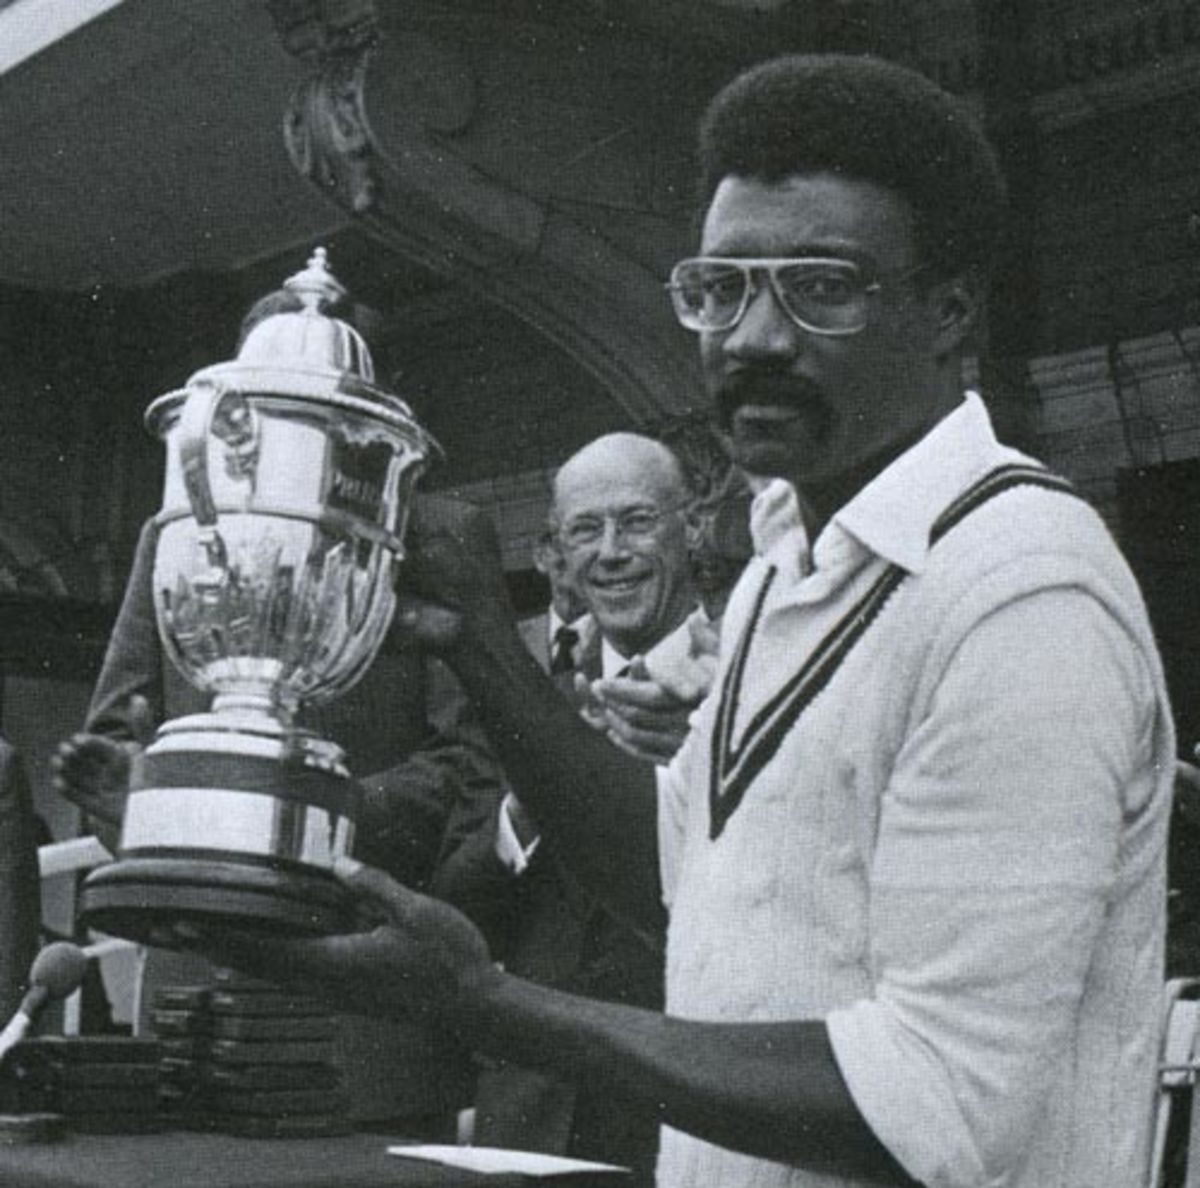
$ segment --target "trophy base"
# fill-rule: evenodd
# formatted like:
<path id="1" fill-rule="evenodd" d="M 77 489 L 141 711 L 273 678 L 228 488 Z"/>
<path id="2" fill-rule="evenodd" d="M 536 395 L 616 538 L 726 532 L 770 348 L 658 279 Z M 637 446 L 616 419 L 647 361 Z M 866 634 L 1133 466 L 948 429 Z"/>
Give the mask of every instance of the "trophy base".
<path id="1" fill-rule="evenodd" d="M 174 926 L 187 923 L 216 934 L 224 927 L 263 932 L 276 936 L 313 936 L 353 931 L 356 916 L 350 894 L 331 875 L 295 869 L 283 869 L 202 858 L 176 857 L 123 858 L 92 871 L 81 890 L 80 911 L 84 925 L 104 933 L 167 949 L 185 947 Z"/>

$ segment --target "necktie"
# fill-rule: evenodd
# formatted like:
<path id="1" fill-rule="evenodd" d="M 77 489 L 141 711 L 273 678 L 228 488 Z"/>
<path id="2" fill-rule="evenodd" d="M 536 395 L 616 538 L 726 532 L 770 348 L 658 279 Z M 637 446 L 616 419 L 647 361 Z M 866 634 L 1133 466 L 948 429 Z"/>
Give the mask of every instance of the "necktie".
<path id="1" fill-rule="evenodd" d="M 550 674 L 555 675 L 572 671 L 575 667 L 575 659 L 574 650 L 579 640 L 579 632 L 569 625 L 561 625 L 555 633 L 554 642 L 550 666 Z"/>

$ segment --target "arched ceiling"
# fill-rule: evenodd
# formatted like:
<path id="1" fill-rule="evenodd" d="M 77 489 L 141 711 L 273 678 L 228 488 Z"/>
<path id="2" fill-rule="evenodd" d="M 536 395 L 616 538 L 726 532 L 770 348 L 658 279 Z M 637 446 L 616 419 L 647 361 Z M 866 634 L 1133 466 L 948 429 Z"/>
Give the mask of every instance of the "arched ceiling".
<path id="1" fill-rule="evenodd" d="M 290 243 L 302 243 L 347 221 L 341 213 L 298 180 L 285 152 L 280 129 L 283 110 L 303 68 L 279 46 L 270 16 L 263 5 L 232 0 L 127 0 L 0 76 L 0 280 L 16 286 L 68 290 L 138 285 L 178 271 L 235 269 Z M 18 0 L 0 13 L 0 32 L 26 5 L 52 6 L 57 0 Z"/>
<path id="2" fill-rule="evenodd" d="M 307 67 L 284 48 L 274 19 L 284 10 L 311 12 L 372 6 L 350 2 L 215 0 L 74 0 L 69 7 L 100 14 L 21 60 L 11 61 L 23 48 L 0 53 L 0 283 L 66 290 L 140 283 L 175 272 L 238 268 L 290 244 L 303 244 L 347 221 L 343 213 L 297 181 L 281 137 L 282 113 Z M 742 53 L 766 52 L 779 29 L 777 11 L 846 13 L 859 5 L 823 0 L 790 6 L 780 0 L 639 0 L 634 4 L 558 0 L 553 4 L 499 2 L 420 4 L 389 0 L 378 6 L 391 24 L 436 11 L 515 23 L 530 21 L 584 31 L 622 26 L 643 39 L 680 38 L 681 50 L 739 46 Z M 51 38 L 63 23 L 64 0 L 14 0 L 0 7 L 0 45 L 40 44 L 29 29 Z"/>

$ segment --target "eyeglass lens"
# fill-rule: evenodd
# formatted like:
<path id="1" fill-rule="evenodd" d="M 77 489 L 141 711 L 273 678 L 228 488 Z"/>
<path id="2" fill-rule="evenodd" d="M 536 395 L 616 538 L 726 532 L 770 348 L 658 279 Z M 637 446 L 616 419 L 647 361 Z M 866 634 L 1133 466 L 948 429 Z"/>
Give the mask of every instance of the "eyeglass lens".
<path id="1" fill-rule="evenodd" d="M 670 287 L 677 314 L 683 325 L 696 330 L 723 330 L 732 328 L 743 315 L 750 298 L 754 274 L 766 274 L 778 301 L 795 321 L 818 332 L 846 333 L 860 330 L 865 323 L 868 287 L 858 267 L 850 261 L 826 260 L 793 260 L 753 262 L 697 259 L 680 262 L 674 270 Z"/>
<path id="2" fill-rule="evenodd" d="M 615 516 L 600 516 L 580 518 L 564 526 L 563 537 L 567 547 L 581 547 L 596 543 L 604 534 L 606 523 L 613 523 L 617 537 L 628 542 L 637 542 L 647 539 L 655 533 L 662 520 L 663 512 L 651 509 L 632 509 Z"/>

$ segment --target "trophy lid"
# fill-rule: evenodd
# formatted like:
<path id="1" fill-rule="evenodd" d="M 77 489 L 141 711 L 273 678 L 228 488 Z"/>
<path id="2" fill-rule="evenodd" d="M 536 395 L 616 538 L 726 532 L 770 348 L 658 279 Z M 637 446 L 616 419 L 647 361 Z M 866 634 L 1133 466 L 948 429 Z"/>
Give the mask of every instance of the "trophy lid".
<path id="1" fill-rule="evenodd" d="M 299 309 L 279 311 L 258 321 L 245 336 L 237 358 L 238 363 L 259 366 L 270 366 L 284 362 L 289 368 L 299 367 L 350 374 L 368 383 L 375 383 L 375 372 L 370 352 L 359 331 L 328 311 L 348 296 L 346 290 L 329 270 L 326 249 L 318 246 L 310 258 L 306 268 L 286 280 L 282 288 L 299 302 Z"/>
<path id="2" fill-rule="evenodd" d="M 204 382 L 249 394 L 290 397 L 334 406 L 369 416 L 412 435 L 435 452 L 438 445 L 418 423 L 406 402 L 377 383 L 371 352 L 359 331 L 331 311 L 346 300 L 347 291 L 329 269 L 326 248 L 317 246 L 304 269 L 288 278 L 281 288 L 294 299 L 276 312 L 267 313 L 245 334 L 236 359 L 204 367 L 189 378 L 188 387 Z M 158 397 L 147 410 L 146 421 L 152 429 L 161 430 L 164 417 L 187 396 L 187 388 Z"/>

